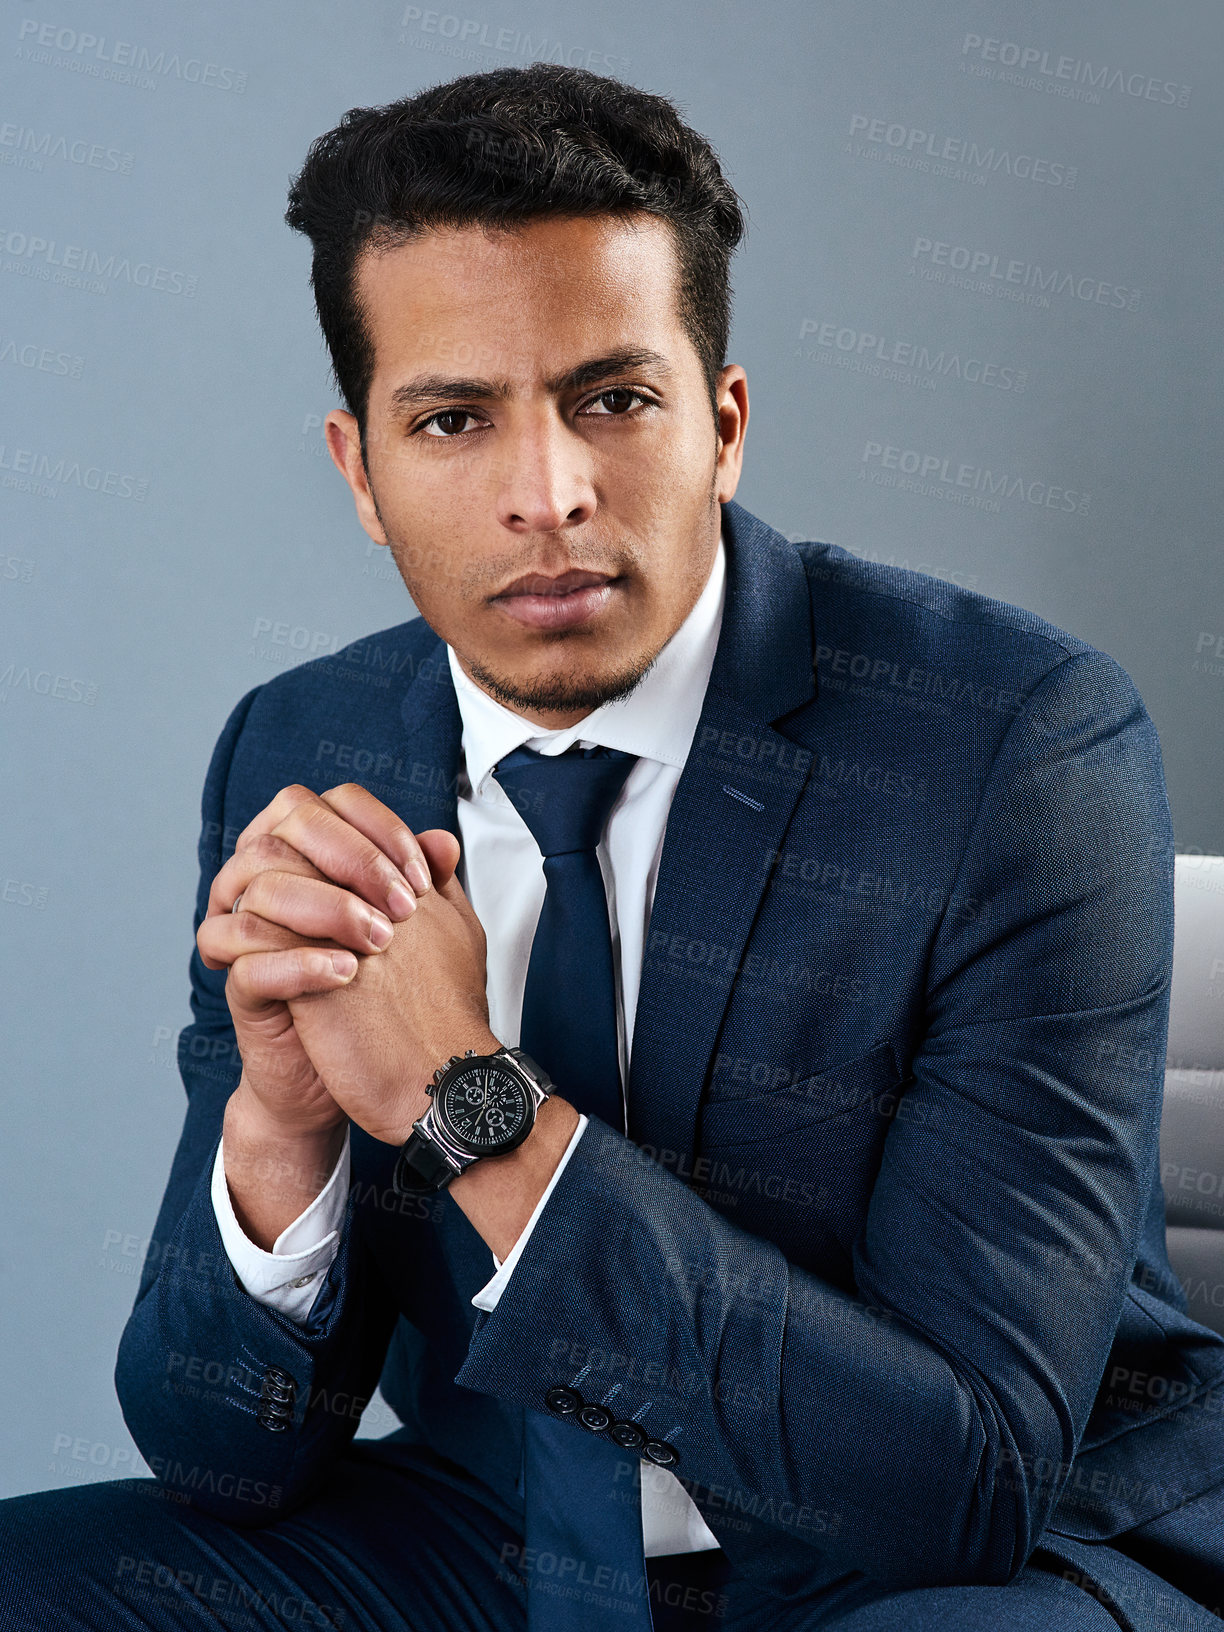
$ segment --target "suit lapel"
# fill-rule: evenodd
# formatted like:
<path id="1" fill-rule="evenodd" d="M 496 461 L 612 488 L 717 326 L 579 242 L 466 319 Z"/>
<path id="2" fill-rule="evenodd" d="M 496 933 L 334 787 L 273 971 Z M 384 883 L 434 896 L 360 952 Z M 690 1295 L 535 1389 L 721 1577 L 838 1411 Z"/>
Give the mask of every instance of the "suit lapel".
<path id="1" fill-rule="evenodd" d="M 807 780 L 804 758 L 796 765 L 795 744 L 772 723 L 810 701 L 815 692 L 808 585 L 800 557 L 784 538 L 732 501 L 722 509 L 728 568 L 725 606 L 716 655 L 694 740 L 670 809 L 644 955 L 635 1018 L 628 1094 L 630 1135 L 638 1144 L 679 1152 L 691 1151 L 700 1096 L 736 970 L 783 835 Z M 413 796 L 400 813 L 416 832 L 439 826 L 459 836 L 456 791 L 463 725 L 441 639 L 425 653 L 401 704 Z"/>
<path id="2" fill-rule="evenodd" d="M 457 807 L 457 783 L 462 743 L 462 719 L 450 672 L 445 642 L 436 636 L 436 645 L 426 649 L 418 663 L 416 675 L 402 698 L 401 714 L 406 733 L 405 746 L 409 784 L 413 791 L 398 812 L 414 832 L 443 827 L 459 839 Z"/>
<path id="3" fill-rule="evenodd" d="M 669 813 L 647 937 L 636 1009 L 628 1091 L 630 1137 L 660 1152 L 691 1153 L 701 1092 L 738 965 L 781 840 L 808 777 L 809 756 L 796 756 L 796 745 L 771 723 L 811 700 L 815 692 L 808 585 L 800 557 L 784 538 L 733 502 L 722 511 L 728 548 L 727 596 L 716 656 L 695 736 Z"/>

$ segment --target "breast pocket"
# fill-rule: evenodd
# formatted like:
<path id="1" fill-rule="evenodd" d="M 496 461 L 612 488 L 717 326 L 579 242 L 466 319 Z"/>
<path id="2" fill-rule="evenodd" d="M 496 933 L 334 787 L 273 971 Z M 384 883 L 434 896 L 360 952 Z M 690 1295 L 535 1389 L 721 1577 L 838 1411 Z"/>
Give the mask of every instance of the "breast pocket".
<path id="1" fill-rule="evenodd" d="M 882 1041 L 865 1053 L 794 1081 L 788 1079 L 766 1092 L 743 1095 L 727 1094 L 725 1086 L 705 1101 L 701 1112 L 700 1137 L 702 1148 L 743 1147 L 778 1140 L 788 1134 L 799 1135 L 822 1124 L 833 1124 L 836 1119 L 877 1115 L 885 1124 L 895 1112 L 902 1076 L 891 1044 Z"/>

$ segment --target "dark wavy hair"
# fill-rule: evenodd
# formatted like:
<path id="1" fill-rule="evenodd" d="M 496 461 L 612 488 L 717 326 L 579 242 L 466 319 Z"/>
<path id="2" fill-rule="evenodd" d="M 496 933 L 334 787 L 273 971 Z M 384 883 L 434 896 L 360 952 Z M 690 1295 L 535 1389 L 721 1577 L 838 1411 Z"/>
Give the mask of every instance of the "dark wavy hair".
<path id="1" fill-rule="evenodd" d="M 731 314 L 730 258 L 745 233 L 745 214 L 709 143 L 685 123 L 670 99 L 576 67 L 541 63 L 460 77 L 383 107 L 351 109 L 335 128 L 316 139 L 290 190 L 286 221 L 313 243 L 312 287 L 338 390 L 359 424 L 364 452 L 368 396 L 374 363 L 373 344 L 359 299 L 355 274 L 361 252 L 397 246 L 432 228 L 507 227 L 546 217 L 647 212 L 670 223 L 677 249 L 679 318 L 698 355 L 716 416 L 715 377 L 726 361 Z"/>

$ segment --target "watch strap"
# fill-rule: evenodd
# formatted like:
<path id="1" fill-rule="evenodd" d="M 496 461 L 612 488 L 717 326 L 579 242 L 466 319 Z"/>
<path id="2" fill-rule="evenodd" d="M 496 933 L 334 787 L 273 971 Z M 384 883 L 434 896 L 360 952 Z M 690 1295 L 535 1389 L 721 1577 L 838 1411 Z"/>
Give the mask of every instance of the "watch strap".
<path id="1" fill-rule="evenodd" d="M 393 1177 L 393 1186 L 397 1193 L 431 1193 L 440 1189 L 454 1177 L 459 1169 L 438 1144 L 426 1137 L 415 1126 L 412 1133 L 401 1149 Z"/>
<path id="2" fill-rule="evenodd" d="M 513 1046 L 501 1048 L 493 1058 L 509 1055 L 540 1092 L 543 1099 L 547 1099 L 555 1088 L 555 1084 L 542 1067 L 520 1047 Z"/>

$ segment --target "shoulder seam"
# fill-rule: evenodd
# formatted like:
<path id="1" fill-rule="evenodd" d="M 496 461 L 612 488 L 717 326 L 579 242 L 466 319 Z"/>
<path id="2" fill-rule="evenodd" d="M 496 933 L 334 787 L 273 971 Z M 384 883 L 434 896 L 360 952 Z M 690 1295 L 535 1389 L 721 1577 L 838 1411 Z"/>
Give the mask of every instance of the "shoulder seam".
<path id="1" fill-rule="evenodd" d="M 969 623 L 950 616 L 938 608 L 899 591 L 857 583 L 853 587 L 857 593 L 876 596 L 910 605 L 950 623 L 963 627 L 994 627 L 1008 630 L 1018 635 L 1031 636 L 1065 653 L 1068 657 L 1080 655 L 1084 652 L 1098 650 L 1089 643 L 1071 635 L 1080 650 L 1067 645 L 1065 641 L 1038 630 L 1026 629 L 1016 622 L 994 617 L 984 617 Z M 809 540 L 817 548 L 843 548 L 839 546 L 825 546 Z M 1048 624 L 1049 620 L 1043 619 L 1039 613 L 1027 614 Z M 849 560 L 860 560 L 848 552 L 844 552 Z M 943 584 L 943 580 L 931 577 L 932 583 Z M 982 601 L 998 598 L 982 595 Z M 964 586 L 951 585 L 955 589 L 963 589 Z M 797 550 L 803 551 L 803 545 L 796 545 Z M 805 577 L 807 557 L 803 556 L 805 564 Z M 1021 613 L 1028 609 L 1017 608 Z M 879 563 L 863 563 L 869 566 Z M 932 575 L 918 574 L 927 578 Z M 899 570 L 914 571 L 908 568 Z"/>

